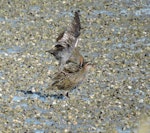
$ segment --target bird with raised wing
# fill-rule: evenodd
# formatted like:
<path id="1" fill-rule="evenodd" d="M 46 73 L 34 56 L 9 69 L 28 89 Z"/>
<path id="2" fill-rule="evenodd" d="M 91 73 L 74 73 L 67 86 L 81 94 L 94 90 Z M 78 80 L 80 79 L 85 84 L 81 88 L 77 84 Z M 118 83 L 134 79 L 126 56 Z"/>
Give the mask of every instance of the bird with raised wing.
<path id="1" fill-rule="evenodd" d="M 61 33 L 56 40 L 56 44 L 57 43 L 52 49 L 47 51 L 48 52 L 52 54 L 59 62 L 59 70 L 62 71 L 67 61 L 69 61 L 69 60 L 73 53 L 76 53 L 74 52 L 78 50 L 73 50 L 77 47 L 78 43 L 78 38 L 80 34 L 81 25 L 80 24 L 79 12 L 75 12 L 73 20 L 71 24 L 67 29 L 67 30 Z M 81 57 L 79 58 L 78 58 L 79 60 L 83 60 L 81 59 L 83 57 Z M 75 60 L 73 61 L 77 60 L 77 59 L 73 59 Z"/>

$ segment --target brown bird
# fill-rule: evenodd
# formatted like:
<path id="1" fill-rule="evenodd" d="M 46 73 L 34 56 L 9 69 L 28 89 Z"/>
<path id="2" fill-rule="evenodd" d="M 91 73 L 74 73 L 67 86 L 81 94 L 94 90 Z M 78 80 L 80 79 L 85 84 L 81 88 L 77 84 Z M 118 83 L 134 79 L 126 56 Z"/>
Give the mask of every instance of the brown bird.
<path id="1" fill-rule="evenodd" d="M 65 90 L 69 90 L 73 89 L 79 85 L 86 77 L 86 75 L 93 66 L 91 63 L 87 63 L 83 64 L 82 68 L 78 67 L 80 66 L 76 66 L 76 68 L 72 69 L 68 68 L 70 69 L 64 69 L 65 73 L 67 73 L 67 75 L 62 72 L 57 73 L 53 79 L 52 78 L 53 82 L 49 88 L 52 89 Z"/>
<path id="2" fill-rule="evenodd" d="M 64 66 L 66 63 L 70 58 L 75 48 L 76 46 L 77 48 L 78 42 L 78 38 L 80 34 L 80 30 L 81 28 L 79 14 L 78 12 L 75 12 L 73 22 L 72 20 L 71 26 L 67 28 L 67 30 L 61 33 L 56 40 L 57 44 L 56 44 L 53 49 L 46 51 L 52 54 L 59 62 L 59 70 L 62 71 L 64 67 Z"/>

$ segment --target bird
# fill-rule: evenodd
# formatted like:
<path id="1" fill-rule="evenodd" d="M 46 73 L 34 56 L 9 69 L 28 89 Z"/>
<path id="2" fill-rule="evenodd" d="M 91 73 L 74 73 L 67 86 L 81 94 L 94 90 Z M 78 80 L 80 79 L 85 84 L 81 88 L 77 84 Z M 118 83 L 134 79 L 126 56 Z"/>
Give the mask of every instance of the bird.
<path id="1" fill-rule="evenodd" d="M 92 67 L 93 69 L 93 64 L 92 64 L 89 62 L 85 62 L 82 67 L 79 67 L 77 64 L 76 66 L 73 70 L 73 66 L 71 69 L 69 68 L 64 69 L 65 73 L 67 73 L 67 75 L 62 72 L 60 72 L 56 73 L 54 77 L 53 76 L 52 80 L 53 81 L 49 88 L 53 90 L 57 89 L 58 90 L 71 90 L 75 88 L 85 80 L 86 78 L 87 73 L 89 72 Z"/>
<path id="2" fill-rule="evenodd" d="M 81 67 L 82 66 L 84 62 L 84 58 L 81 53 L 80 53 L 78 48 L 76 47 L 73 51 L 71 56 L 67 62 L 65 63 L 73 63 L 79 65 Z"/>
<path id="3" fill-rule="evenodd" d="M 73 53 L 78 52 L 77 50 L 73 50 L 78 46 L 78 38 L 80 35 L 81 26 L 80 22 L 79 13 L 77 10 L 74 14 L 74 17 L 71 24 L 66 30 L 59 34 L 59 35 L 56 39 L 56 45 L 51 49 L 45 52 L 48 52 L 54 56 L 59 62 L 59 70 L 62 71 L 64 67 L 64 66 L 69 60 Z M 77 58 L 80 60 L 83 60 L 79 58 Z M 71 58 L 70 62 L 72 60 Z M 81 62 L 80 64 L 82 64 Z M 81 57 L 82 59 L 82 56 Z"/>

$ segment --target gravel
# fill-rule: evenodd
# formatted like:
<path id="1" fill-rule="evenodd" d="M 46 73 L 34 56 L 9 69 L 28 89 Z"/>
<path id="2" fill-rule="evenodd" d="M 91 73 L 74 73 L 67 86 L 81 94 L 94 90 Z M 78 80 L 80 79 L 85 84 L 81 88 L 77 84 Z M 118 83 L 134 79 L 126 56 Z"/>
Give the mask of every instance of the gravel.
<path id="1" fill-rule="evenodd" d="M 46 0 L 42 1 L 38 0 L 24 1 L 2 1 L 0 5 L 0 82 L 0 128 L 1 132 L 32 132 L 37 133 L 60 132 L 88 132 L 111 133 L 149 133 L 150 121 L 150 58 L 150 40 L 149 27 L 150 21 L 149 16 L 150 9 L 147 1 L 140 2 L 128 1 L 110 1 L 102 0 L 88 1 L 84 0 L 80 1 L 58 1 L 54 2 Z M 96 64 L 95 69 L 88 74 L 87 80 L 76 89 L 69 92 L 70 99 L 62 95 L 63 91 L 46 90 L 51 81 L 51 77 L 57 69 L 58 62 L 52 56 L 45 52 L 53 46 L 58 35 L 70 22 L 73 16 L 74 10 L 80 10 L 80 14 L 82 30 L 79 42 L 81 52 L 87 60 L 91 61 Z"/>

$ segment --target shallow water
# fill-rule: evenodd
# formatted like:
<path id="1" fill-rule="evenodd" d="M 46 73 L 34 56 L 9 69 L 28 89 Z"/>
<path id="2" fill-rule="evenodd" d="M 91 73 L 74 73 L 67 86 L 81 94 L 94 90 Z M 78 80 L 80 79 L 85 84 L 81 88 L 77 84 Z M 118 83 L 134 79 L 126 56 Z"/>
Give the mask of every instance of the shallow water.
<path id="1" fill-rule="evenodd" d="M 148 133 L 150 125 L 150 87 L 149 82 L 150 76 L 149 66 L 150 36 L 149 32 L 150 26 L 150 8 L 148 0 L 135 2 L 136 1 L 80 1 L 76 2 L 72 1 L 52 2 L 47 0 L 41 1 L 10 1 L 1 1 L 0 10 L 1 14 L 0 19 L 0 82 L 0 127 L 1 131 L 32 132 L 38 133 L 51 132 L 99 132 L 106 133 L 110 132 L 115 133 Z M 73 16 L 72 11 L 80 9 L 82 30 L 79 43 L 81 52 L 84 56 L 86 60 L 91 61 L 96 64 L 94 71 L 90 72 L 86 81 L 77 88 L 69 92 L 69 98 L 62 96 L 66 92 L 60 91 L 48 90 L 46 89 L 51 82 L 50 78 L 56 70 L 57 62 L 52 56 L 45 52 L 53 46 L 58 35 L 70 22 Z"/>

